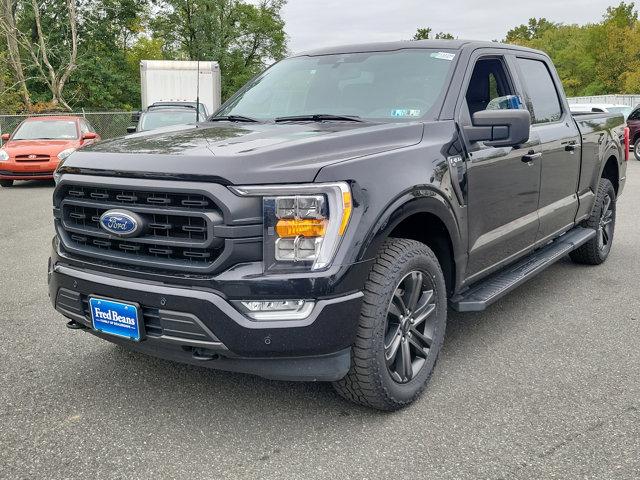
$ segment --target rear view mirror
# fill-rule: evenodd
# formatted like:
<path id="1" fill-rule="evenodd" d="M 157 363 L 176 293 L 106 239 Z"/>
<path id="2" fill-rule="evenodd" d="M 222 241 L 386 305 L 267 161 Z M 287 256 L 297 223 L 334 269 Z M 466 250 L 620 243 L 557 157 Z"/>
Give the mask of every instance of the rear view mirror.
<path id="1" fill-rule="evenodd" d="M 472 126 L 464 127 L 465 134 L 470 142 L 482 141 L 489 146 L 500 147 L 520 145 L 528 141 L 530 133 L 531 117 L 528 110 L 520 109 L 507 109 L 505 110 L 485 110 L 477 112 L 472 115 Z"/>
<path id="2" fill-rule="evenodd" d="M 4 133 L 6 134 L 2 134 L 1 137 L 2 141 L 5 142 L 9 140 L 10 138 L 10 134 Z"/>
<path id="3" fill-rule="evenodd" d="M 137 129 L 137 127 L 135 126 L 128 126 L 126 131 L 128 132 L 126 133 L 135 133 Z"/>
<path id="4" fill-rule="evenodd" d="M 94 132 L 87 132 L 83 134 L 82 139 L 85 140 L 90 140 L 95 139 L 97 138 L 97 134 Z"/>

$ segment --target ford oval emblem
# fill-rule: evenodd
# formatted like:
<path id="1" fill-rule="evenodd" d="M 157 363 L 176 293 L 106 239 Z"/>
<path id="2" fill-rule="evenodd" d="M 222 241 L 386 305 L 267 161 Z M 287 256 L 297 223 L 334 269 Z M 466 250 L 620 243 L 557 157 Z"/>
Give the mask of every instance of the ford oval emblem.
<path id="1" fill-rule="evenodd" d="M 102 214 L 99 221 L 101 228 L 111 234 L 121 237 L 133 237 L 139 235 L 143 229 L 144 226 L 142 218 L 138 215 L 132 212 L 124 210 L 108 210 Z"/>

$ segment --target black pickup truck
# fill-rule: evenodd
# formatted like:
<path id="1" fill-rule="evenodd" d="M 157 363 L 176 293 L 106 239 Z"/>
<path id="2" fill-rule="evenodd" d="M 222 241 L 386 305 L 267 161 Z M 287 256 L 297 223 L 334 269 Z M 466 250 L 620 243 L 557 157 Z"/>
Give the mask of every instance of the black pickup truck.
<path id="1" fill-rule="evenodd" d="M 152 355 L 218 369 L 256 374 L 272 379 L 331 381 L 343 397 L 374 408 L 394 410 L 410 403 L 421 393 L 433 371 L 445 333 L 447 310 L 479 311 L 568 253 L 575 262 L 600 265 L 611 252 L 617 200 L 625 183 L 628 137 L 622 116 L 603 114 L 572 116 L 551 60 L 541 52 L 507 45 L 453 40 L 404 42 L 339 47 L 301 54 L 275 64 L 245 86 L 204 123 L 137 134 L 96 144 L 71 155 L 58 170 L 54 197 L 55 235 L 48 273 L 50 298 L 56 309 L 70 319 L 67 326 Z"/>

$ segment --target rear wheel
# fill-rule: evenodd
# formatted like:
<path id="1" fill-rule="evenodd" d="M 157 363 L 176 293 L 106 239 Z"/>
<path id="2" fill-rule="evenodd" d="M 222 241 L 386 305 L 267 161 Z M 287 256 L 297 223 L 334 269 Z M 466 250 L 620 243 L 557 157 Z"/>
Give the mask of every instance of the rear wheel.
<path id="1" fill-rule="evenodd" d="M 435 255 L 426 245 L 412 240 L 400 239 L 389 239 L 383 244 L 364 288 L 364 299 L 356 341 L 352 348 L 352 364 L 347 376 L 334 384 L 335 389 L 344 397 L 359 404 L 383 410 L 396 410 L 413 402 L 423 390 L 434 368 L 445 334 L 447 309 L 444 276 Z"/>
<path id="2" fill-rule="evenodd" d="M 640 161 L 640 137 L 635 141 L 634 146 L 634 155 L 636 159 Z"/>
<path id="3" fill-rule="evenodd" d="M 2 179 L 4 180 L 0 180 L 0 186 L 3 187 L 7 188 L 12 186 L 14 182 L 13 180 L 6 180 Z"/>
<path id="4" fill-rule="evenodd" d="M 609 180 L 602 178 L 600 181 L 595 204 L 591 215 L 584 224 L 587 228 L 594 228 L 597 232 L 596 236 L 588 242 L 570 253 L 570 258 L 577 263 L 596 265 L 603 263 L 607 258 L 610 252 L 612 245 L 615 227 L 616 207 L 616 196 L 614 188 Z"/>

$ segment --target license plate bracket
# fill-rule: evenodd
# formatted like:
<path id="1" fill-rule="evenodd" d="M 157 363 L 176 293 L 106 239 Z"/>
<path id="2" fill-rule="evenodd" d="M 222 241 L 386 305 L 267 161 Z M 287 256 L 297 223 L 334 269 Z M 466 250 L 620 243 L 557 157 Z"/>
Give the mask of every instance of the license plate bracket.
<path id="1" fill-rule="evenodd" d="M 131 302 L 126 302 L 99 297 L 89 296 L 89 307 L 91 315 L 93 329 L 103 333 L 131 340 L 136 342 L 141 340 L 140 312 L 140 308 L 138 304 Z"/>

